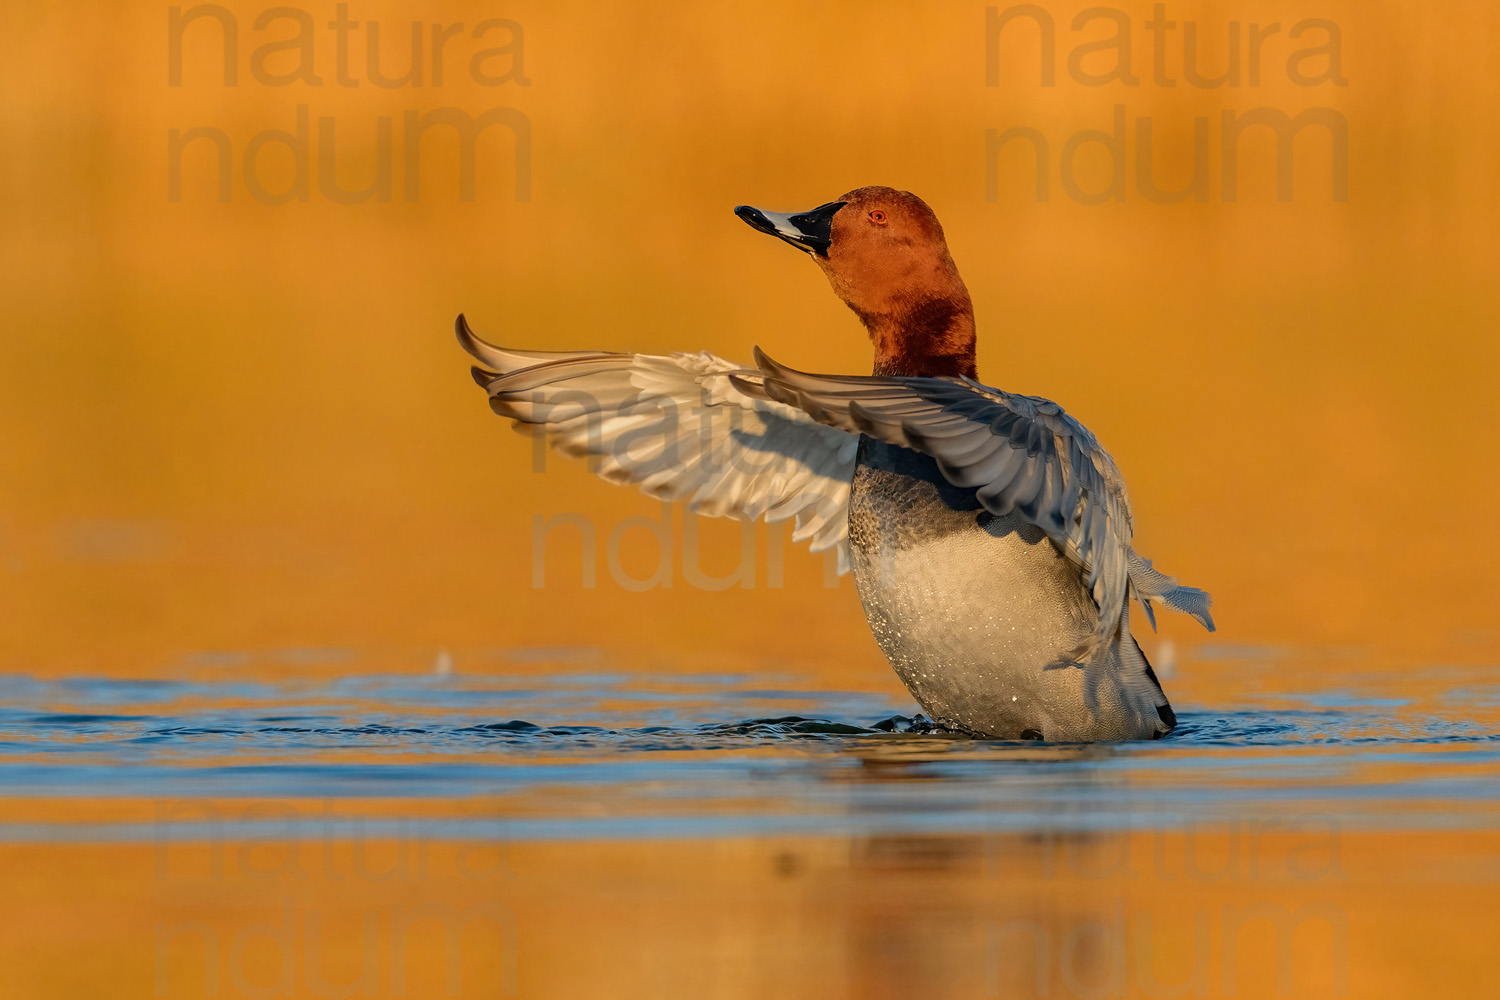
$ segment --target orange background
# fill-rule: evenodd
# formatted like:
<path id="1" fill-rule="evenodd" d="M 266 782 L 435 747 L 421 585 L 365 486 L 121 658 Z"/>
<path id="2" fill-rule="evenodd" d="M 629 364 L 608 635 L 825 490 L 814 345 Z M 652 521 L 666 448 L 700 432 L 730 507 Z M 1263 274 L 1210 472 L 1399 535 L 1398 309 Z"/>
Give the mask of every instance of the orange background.
<path id="1" fill-rule="evenodd" d="M 1039 86 L 1034 28 L 1017 21 L 999 39 L 1000 87 L 985 86 L 985 5 L 825 4 L 354 4 L 350 18 L 381 21 L 387 74 L 405 70 L 410 22 L 511 18 L 523 26 L 526 85 L 478 86 L 463 67 L 486 43 L 454 39 L 443 87 L 380 89 L 368 83 L 356 34 L 351 89 L 334 85 L 332 4 L 312 6 L 319 85 L 264 86 L 249 75 L 252 49 L 292 33 L 288 21 L 256 32 L 257 5 L 230 4 L 239 24 L 239 86 L 223 86 L 217 25 L 206 19 L 187 28 L 182 86 L 168 87 L 166 7 L 99 3 L 23 10 L 0 42 L 6 156 L 0 160 L 0 279 L 7 331 L 0 345 L 0 600 L 8 613 L 0 653 L 7 668 L 53 674 L 163 672 L 191 651 L 318 646 L 420 650 L 563 644 L 743 657 L 898 692 L 864 626 L 851 585 L 823 590 L 820 561 L 788 550 L 788 586 L 707 593 L 684 584 L 638 595 L 611 582 L 602 539 L 623 516 L 658 514 L 657 504 L 555 457 L 544 476 L 529 472 L 530 445 L 489 414 L 449 330 L 461 309 L 485 337 L 524 347 L 710 351 L 745 360 L 753 344 L 805 369 L 867 371 L 870 351 L 858 325 L 807 261 L 742 226 L 731 207 L 808 208 L 862 183 L 916 190 L 937 209 L 977 304 L 982 377 L 1000 387 L 1054 397 L 1095 430 L 1125 472 L 1137 510 L 1138 547 L 1165 569 L 1214 593 L 1222 641 L 1330 645 L 1425 659 L 1493 657 L 1495 496 L 1497 196 L 1493 5 L 1474 2 L 1419 8 L 1338 0 L 1236 4 L 1174 3 L 1169 72 L 1180 79 L 1182 21 L 1199 20 L 1205 73 L 1223 68 L 1227 19 L 1284 25 L 1265 45 L 1260 87 L 1164 88 L 1152 84 L 1148 3 L 1129 4 L 1140 86 L 1083 87 L 1067 76 L 1067 52 L 1109 28 L 1069 29 L 1074 8 L 1056 4 L 1058 84 Z M 1055 177 L 1057 149 L 1077 130 L 1109 127 L 1115 103 L 1156 123 L 1159 184 L 1186 182 L 1193 116 L 1212 121 L 1211 199 L 1164 207 L 1137 196 L 1131 143 L 1128 198 L 1093 208 L 1069 200 Z M 395 121 L 395 198 L 390 204 L 339 205 L 318 194 L 315 133 L 310 200 L 271 207 L 247 194 L 238 162 L 252 134 L 294 127 L 297 104 L 337 122 L 340 182 L 358 188 L 372 177 L 376 117 Z M 1245 137 L 1239 201 L 1218 197 L 1219 113 L 1330 106 L 1349 120 L 1349 201 L 1330 200 L 1327 137 L 1313 129 L 1298 139 L 1295 200 L 1275 201 L 1270 134 Z M 402 114 L 409 109 L 519 108 L 533 129 L 531 200 L 514 200 L 511 137 L 500 127 L 480 139 L 477 200 L 459 202 L 453 141 L 435 133 L 424 146 L 421 200 L 402 201 Z M 600 587 L 581 588 L 577 544 L 557 533 L 547 589 L 531 588 L 531 518 L 578 512 L 598 526 Z M 1308 16 L 1338 23 L 1345 86 L 1296 87 L 1285 72 L 1291 24 Z M 1036 126 L 1053 145 L 1052 200 L 1038 204 L 1023 149 L 999 158 L 999 200 L 985 201 L 985 131 Z M 167 200 L 168 130 L 221 128 L 234 145 L 233 198 L 218 202 L 211 146 L 189 147 L 181 202 Z M 740 535 L 731 524 L 708 524 L 707 570 L 732 568 Z M 1079 155 L 1080 181 L 1098 190 L 1108 179 L 1098 145 Z M 281 188 L 290 169 L 276 148 L 262 154 L 267 187 Z M 649 573 L 650 540 L 636 532 L 625 564 Z M 1178 619 L 1167 633 L 1197 643 L 1195 625 Z"/>

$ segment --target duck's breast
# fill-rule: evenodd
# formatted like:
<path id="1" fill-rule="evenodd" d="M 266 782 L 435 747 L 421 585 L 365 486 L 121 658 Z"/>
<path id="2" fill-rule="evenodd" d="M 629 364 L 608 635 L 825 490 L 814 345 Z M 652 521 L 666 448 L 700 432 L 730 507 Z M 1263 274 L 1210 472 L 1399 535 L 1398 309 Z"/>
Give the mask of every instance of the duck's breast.
<path id="1" fill-rule="evenodd" d="M 972 489 L 955 488 L 943 478 L 933 458 L 865 437 L 861 443 L 850 496 L 849 534 L 852 564 L 858 591 L 875 638 L 910 692 L 936 722 L 1002 738 L 1042 737 L 1051 740 L 1089 740 L 1150 737 L 1158 728 L 1155 707 L 1135 704 L 1119 681 L 1119 669 L 1142 669 L 1146 664 L 1121 663 L 1120 642 L 1113 644 L 1090 669 L 1067 665 L 1067 655 L 1092 632 L 1099 610 L 1078 574 L 1039 529 L 1014 516 L 996 517 L 983 510 Z M 1123 644 L 1139 658 L 1133 639 L 1124 635 Z"/>

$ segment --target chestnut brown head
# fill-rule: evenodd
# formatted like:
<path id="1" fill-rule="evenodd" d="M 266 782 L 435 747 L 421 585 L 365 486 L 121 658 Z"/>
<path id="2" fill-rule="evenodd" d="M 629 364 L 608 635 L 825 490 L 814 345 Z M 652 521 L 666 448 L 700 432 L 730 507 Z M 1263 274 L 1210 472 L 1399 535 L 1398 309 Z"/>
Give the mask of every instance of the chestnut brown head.
<path id="1" fill-rule="evenodd" d="M 777 237 L 809 254 L 828 278 L 835 293 L 855 312 L 869 333 L 875 349 L 876 374 L 975 376 L 972 302 L 947 248 L 943 230 L 933 211 L 917 195 L 887 187 L 861 187 L 808 212 L 780 214 L 740 205 L 735 213 L 754 228 Z"/>

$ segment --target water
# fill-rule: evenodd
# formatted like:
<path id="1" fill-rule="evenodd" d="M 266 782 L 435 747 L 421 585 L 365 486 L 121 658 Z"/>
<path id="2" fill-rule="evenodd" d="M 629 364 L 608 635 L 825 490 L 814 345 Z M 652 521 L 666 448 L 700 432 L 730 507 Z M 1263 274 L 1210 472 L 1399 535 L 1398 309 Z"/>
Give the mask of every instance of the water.
<path id="1" fill-rule="evenodd" d="M 158 680 L 4 678 L 0 690 L 0 795 L 12 797 L 382 799 L 392 823 L 403 821 L 401 800 L 506 797 L 508 813 L 433 823 L 431 834 L 445 837 L 594 838 L 762 835 L 1139 829 L 1300 813 L 1369 829 L 1500 826 L 1500 684 L 1488 670 L 1427 668 L 1433 696 L 1394 697 L 1390 675 L 1345 675 L 1316 693 L 1259 695 L 1230 706 L 1181 705 L 1179 727 L 1162 741 L 1081 746 L 999 742 L 931 732 L 909 701 L 856 692 L 796 690 L 787 674 L 456 673 L 308 676 L 252 681 L 224 675 Z M 153 824 L 86 828 L 0 823 L 0 838 L 69 837 L 146 838 Z M 227 832 L 254 833 L 249 821 Z"/>
<path id="2" fill-rule="evenodd" d="M 1353 652 L 1206 648 L 1167 682 L 1181 725 L 1162 741 L 1081 746 L 989 741 L 931 731 L 893 684 L 884 691 L 815 690 L 816 670 L 654 671 L 598 651 L 527 651 L 392 658 L 333 651 L 197 657 L 154 678 L 0 678 L 0 858 L 9 906 L 0 909 L 0 955 L 18 996 L 556 996 L 609 998 L 696 995 L 1051 997 L 1484 995 L 1500 930 L 1500 678 L 1487 667 L 1378 665 Z"/>

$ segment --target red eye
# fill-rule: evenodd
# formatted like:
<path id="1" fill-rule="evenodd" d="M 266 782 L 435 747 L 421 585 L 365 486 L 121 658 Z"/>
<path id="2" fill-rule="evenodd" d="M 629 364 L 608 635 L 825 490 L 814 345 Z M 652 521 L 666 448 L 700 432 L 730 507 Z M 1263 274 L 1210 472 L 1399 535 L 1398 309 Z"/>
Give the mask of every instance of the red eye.
<path id="1" fill-rule="evenodd" d="M 884 212 L 879 210 L 874 210 L 869 213 L 869 218 L 874 222 L 882 224 L 886 222 L 886 216 Z"/>

